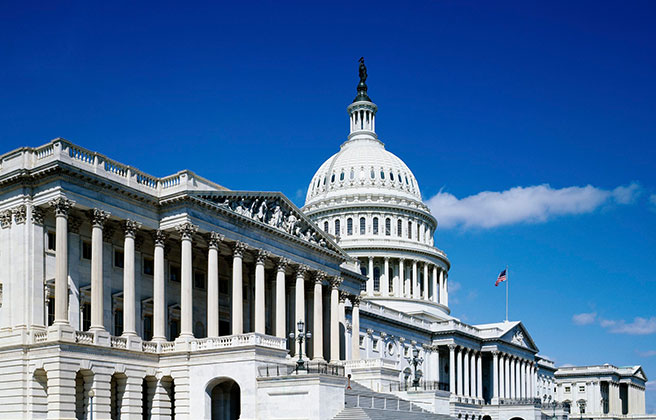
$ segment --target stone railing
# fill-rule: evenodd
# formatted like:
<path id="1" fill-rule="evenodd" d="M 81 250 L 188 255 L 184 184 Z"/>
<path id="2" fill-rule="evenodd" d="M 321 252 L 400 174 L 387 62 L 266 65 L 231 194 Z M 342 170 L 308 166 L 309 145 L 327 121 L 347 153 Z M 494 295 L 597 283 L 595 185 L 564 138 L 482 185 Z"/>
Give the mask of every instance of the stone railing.
<path id="1" fill-rule="evenodd" d="M 341 365 L 348 370 L 353 369 L 380 368 L 396 368 L 397 364 L 395 361 L 377 358 L 375 359 L 347 360 L 343 361 L 335 362 Z"/>
<path id="2" fill-rule="evenodd" d="M 540 398 L 518 398 L 520 399 L 515 398 L 513 399 L 503 398 L 499 400 L 499 405 L 530 405 L 541 408 L 542 406 L 542 402 Z"/>
<path id="3" fill-rule="evenodd" d="M 292 375 L 313 374 L 336 376 L 344 377 L 345 371 L 344 367 L 338 364 L 323 362 L 319 362 L 307 361 L 301 366 L 295 363 L 291 364 L 271 364 L 263 365 L 258 367 L 258 376 L 263 378 L 266 377 L 276 377 Z"/>
<path id="4" fill-rule="evenodd" d="M 75 341 L 76 343 L 85 344 L 93 344 L 94 342 L 94 334 L 90 332 L 82 331 L 75 331 Z"/>
<path id="5" fill-rule="evenodd" d="M 114 348 L 125 349 L 127 348 L 127 338 L 123 337 L 116 337 L 112 336 L 110 339 L 110 346 Z"/>
<path id="6" fill-rule="evenodd" d="M 142 351 L 146 353 L 157 353 L 159 352 L 158 347 L 158 343 L 156 342 L 149 341 L 147 342 L 142 342 Z"/>
<path id="7" fill-rule="evenodd" d="M 423 319 L 414 317 L 398 311 L 367 301 L 363 301 L 360 305 L 360 310 L 363 310 L 369 313 L 404 322 L 426 330 L 431 330 L 436 323 L 428 322 Z"/>
<path id="8" fill-rule="evenodd" d="M 33 336 L 34 343 L 39 343 L 47 341 L 48 336 L 47 331 L 40 331 L 34 333 Z"/>
<path id="9" fill-rule="evenodd" d="M 284 350 L 286 347 L 286 339 L 282 338 L 254 333 L 248 333 L 244 334 L 210 338 L 196 339 L 191 341 L 191 350 L 203 350 L 249 346 L 259 346 Z"/>

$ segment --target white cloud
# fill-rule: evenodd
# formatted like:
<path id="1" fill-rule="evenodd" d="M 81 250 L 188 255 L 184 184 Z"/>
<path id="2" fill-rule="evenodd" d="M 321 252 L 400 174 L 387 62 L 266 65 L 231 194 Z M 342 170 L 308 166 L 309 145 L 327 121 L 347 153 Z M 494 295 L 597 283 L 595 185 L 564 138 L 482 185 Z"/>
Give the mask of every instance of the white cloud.
<path id="1" fill-rule="evenodd" d="M 651 196 L 650 194 L 649 200 L 652 205 L 656 206 L 656 194 L 652 194 Z"/>
<path id="2" fill-rule="evenodd" d="M 650 350 L 646 351 L 637 351 L 637 354 L 641 356 L 642 357 L 651 357 L 656 356 L 656 350 Z"/>
<path id="3" fill-rule="evenodd" d="M 647 390 L 654 391 L 656 391 L 656 381 L 647 381 L 645 385 Z"/>
<path id="4" fill-rule="evenodd" d="M 467 228 L 490 228 L 521 223 L 535 223 L 544 222 L 555 217 L 565 215 L 590 213 L 606 203 L 629 204 L 634 202 L 641 190 L 637 182 L 624 186 L 620 186 L 612 190 L 605 190 L 588 185 L 584 187 L 573 186 L 559 189 L 555 189 L 547 184 L 525 187 L 518 186 L 502 192 L 486 191 L 459 199 L 450 193 L 441 191 L 426 202 L 442 228 L 449 228 L 460 226 Z"/>
<path id="5" fill-rule="evenodd" d="M 623 320 L 608 320 L 602 319 L 599 324 L 610 332 L 618 334 L 641 335 L 647 335 L 656 333 L 656 317 L 647 318 L 635 317 L 632 322 L 628 323 Z"/>
<path id="6" fill-rule="evenodd" d="M 596 319 L 597 313 L 595 312 L 591 312 L 593 313 L 585 313 L 575 314 L 572 316 L 572 320 L 574 324 L 579 325 L 588 325 L 594 323 Z"/>

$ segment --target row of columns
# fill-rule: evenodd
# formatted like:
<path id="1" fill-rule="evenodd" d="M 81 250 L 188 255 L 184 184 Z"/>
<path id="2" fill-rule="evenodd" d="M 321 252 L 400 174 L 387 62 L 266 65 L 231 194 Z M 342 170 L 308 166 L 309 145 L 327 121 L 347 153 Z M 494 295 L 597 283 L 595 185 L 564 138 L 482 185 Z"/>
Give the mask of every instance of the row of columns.
<path id="1" fill-rule="evenodd" d="M 55 209 L 56 227 L 55 325 L 69 325 L 67 306 L 68 247 L 67 243 L 68 231 L 67 221 L 69 210 L 75 205 L 71 200 L 61 197 L 50 202 Z M 103 269 L 102 236 L 104 224 L 110 216 L 109 212 L 94 208 L 90 213 L 92 224 L 91 257 L 91 331 L 107 333 L 103 321 Z M 192 239 L 199 226 L 186 222 L 175 227 L 181 239 L 180 340 L 193 339 L 193 295 Z M 124 287 L 123 336 L 136 336 L 135 279 L 135 235 L 141 224 L 127 219 L 123 225 L 125 230 L 124 249 Z M 165 322 L 166 318 L 164 245 L 168 234 L 158 229 L 153 235 L 154 244 L 153 299 L 153 341 L 166 341 Z M 219 245 L 225 238 L 216 232 L 209 232 L 208 237 L 207 332 L 209 337 L 219 337 Z M 232 334 L 243 334 L 243 255 L 247 248 L 246 244 L 238 241 L 232 245 Z M 255 287 L 254 328 L 256 333 L 265 334 L 265 262 L 271 256 L 266 250 L 256 250 Z M 315 272 L 313 291 L 314 296 L 312 336 L 315 359 L 323 360 L 323 282 L 328 279 L 324 272 Z M 339 286 L 342 280 L 339 276 L 330 279 L 330 360 L 339 360 L 339 321 L 345 322 L 344 305 L 340 303 Z M 286 338 L 286 316 L 285 273 L 291 261 L 280 257 L 276 261 L 275 307 L 274 334 L 281 338 Z M 295 326 L 300 321 L 305 322 L 305 282 L 310 273 L 309 268 L 300 264 L 295 271 Z M 349 296 L 353 306 L 352 321 L 354 331 L 359 331 L 359 297 Z M 354 359 L 359 357 L 358 339 L 353 345 Z M 296 355 L 299 350 L 297 342 Z"/>
<path id="2" fill-rule="evenodd" d="M 468 398 L 483 399 L 482 372 L 482 352 L 461 346 L 449 345 L 450 369 L 450 391 L 455 395 Z"/>
<path id="3" fill-rule="evenodd" d="M 399 275 L 392 279 L 390 268 L 390 257 L 384 257 L 384 269 L 380 276 L 379 291 L 382 296 L 403 297 L 429 301 L 448 306 L 448 276 L 442 268 L 434 264 L 429 263 L 416 260 L 406 260 L 402 258 L 398 258 L 397 269 Z M 368 277 L 366 285 L 366 291 L 368 296 L 373 296 L 375 291 L 374 278 L 374 256 L 368 256 Z M 406 261 L 412 265 L 411 275 L 406 278 Z M 423 270 L 423 294 L 422 288 L 419 282 L 419 270 Z M 389 292 L 390 287 L 390 278 L 395 282 L 392 285 L 392 293 Z"/>
<path id="4" fill-rule="evenodd" d="M 510 399 L 528 399 L 537 397 L 537 366 L 534 362 L 512 355 L 495 351 L 493 354 L 493 398 Z"/>

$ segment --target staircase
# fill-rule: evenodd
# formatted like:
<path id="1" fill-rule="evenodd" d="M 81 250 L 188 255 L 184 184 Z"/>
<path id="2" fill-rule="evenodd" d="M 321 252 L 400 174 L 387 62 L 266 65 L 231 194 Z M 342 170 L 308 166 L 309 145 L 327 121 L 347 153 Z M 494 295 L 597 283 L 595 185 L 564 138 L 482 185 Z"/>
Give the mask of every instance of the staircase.
<path id="1" fill-rule="evenodd" d="M 351 381 L 351 389 L 345 390 L 345 407 L 333 420 L 337 420 L 439 420 L 452 420 L 449 415 L 431 413 L 406 400 L 403 400 L 393 395 L 384 393 L 375 392 L 355 382 Z"/>

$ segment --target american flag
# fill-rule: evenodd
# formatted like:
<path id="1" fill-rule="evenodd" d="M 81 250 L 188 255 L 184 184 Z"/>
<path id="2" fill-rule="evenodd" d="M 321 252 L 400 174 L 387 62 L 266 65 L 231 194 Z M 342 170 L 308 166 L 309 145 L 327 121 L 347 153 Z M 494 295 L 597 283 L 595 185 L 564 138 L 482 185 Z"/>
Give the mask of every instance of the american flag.
<path id="1" fill-rule="evenodd" d="M 497 286 L 502 282 L 506 281 L 507 277 L 506 269 L 504 269 L 498 276 L 498 277 L 495 283 L 495 286 Z"/>

